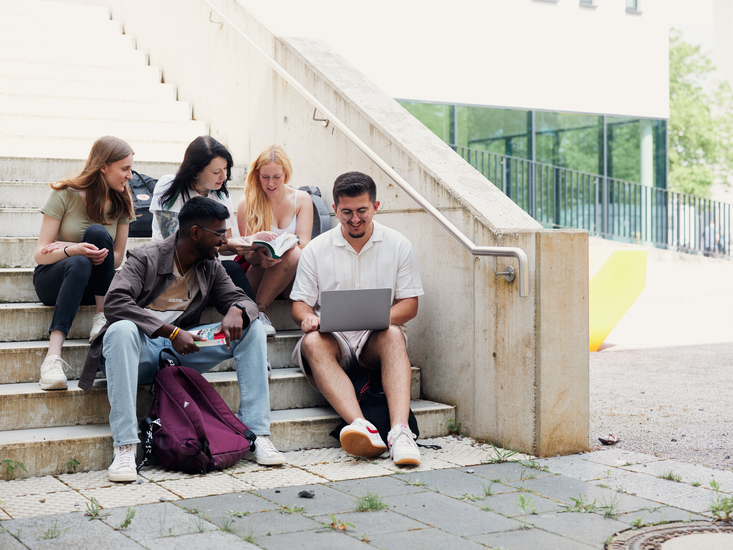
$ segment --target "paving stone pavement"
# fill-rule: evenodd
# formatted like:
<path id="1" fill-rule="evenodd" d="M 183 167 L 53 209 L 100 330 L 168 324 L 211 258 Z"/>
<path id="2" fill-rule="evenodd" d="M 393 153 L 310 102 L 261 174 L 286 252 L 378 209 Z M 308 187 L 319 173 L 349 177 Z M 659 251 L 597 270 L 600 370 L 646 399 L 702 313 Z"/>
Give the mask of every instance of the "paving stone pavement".
<path id="1" fill-rule="evenodd" d="M 713 521 L 709 508 L 716 495 L 708 483 L 717 480 L 725 497 L 733 495 L 733 473 L 616 449 L 538 460 L 515 454 L 508 462 L 494 463 L 498 458 L 492 447 L 467 438 L 446 437 L 425 441 L 443 447 L 439 450 L 424 450 L 421 468 L 399 470 L 388 459 L 360 460 L 345 455 L 341 449 L 320 449 L 286 453 L 288 465 L 278 468 L 266 468 L 244 461 L 225 471 L 199 477 L 147 467 L 135 484 L 111 484 L 104 471 L 0 482 L 0 549 L 117 549 L 180 550 L 261 548 L 274 550 L 374 548 L 404 550 L 415 548 L 446 549 L 489 548 L 511 550 L 577 550 L 602 549 L 610 536 L 641 525 L 672 521 Z M 358 504 L 370 496 L 384 502 L 384 509 L 358 513 Z M 97 520 L 88 515 L 93 497 L 100 506 Z M 314 491 L 314 498 L 301 498 L 300 491 Z"/>

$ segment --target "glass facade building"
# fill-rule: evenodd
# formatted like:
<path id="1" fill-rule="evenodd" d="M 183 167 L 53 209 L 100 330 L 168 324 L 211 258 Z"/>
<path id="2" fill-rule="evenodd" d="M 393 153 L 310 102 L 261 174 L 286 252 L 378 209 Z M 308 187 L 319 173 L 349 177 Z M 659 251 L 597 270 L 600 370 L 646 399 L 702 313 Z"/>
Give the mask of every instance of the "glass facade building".
<path id="1" fill-rule="evenodd" d="M 534 161 L 545 164 L 591 174 L 600 175 L 659 188 L 666 188 L 667 174 L 667 151 L 666 120 L 498 108 L 417 102 L 399 101 L 406 109 L 449 145 L 467 148 Z"/>

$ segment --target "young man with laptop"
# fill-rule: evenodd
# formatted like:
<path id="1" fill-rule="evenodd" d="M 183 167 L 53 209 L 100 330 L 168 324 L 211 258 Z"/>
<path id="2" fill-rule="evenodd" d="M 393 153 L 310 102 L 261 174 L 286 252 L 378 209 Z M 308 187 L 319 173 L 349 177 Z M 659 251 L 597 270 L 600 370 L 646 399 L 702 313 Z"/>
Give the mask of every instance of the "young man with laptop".
<path id="1" fill-rule="evenodd" d="M 401 234 L 374 221 L 378 205 L 374 180 L 361 172 L 348 172 L 338 177 L 333 186 L 334 209 L 340 225 L 316 238 L 303 249 L 291 295 L 293 318 L 305 333 L 294 349 L 293 361 L 298 364 L 316 389 L 321 392 L 335 410 L 349 424 L 339 433 L 342 446 L 348 454 L 369 458 L 380 456 L 388 449 L 396 465 L 420 465 L 420 453 L 408 424 L 410 400 L 411 368 L 406 349 L 406 336 L 400 327 L 417 315 L 419 295 L 424 294 L 418 270 L 416 254 L 410 242 Z M 392 428 L 385 443 L 374 426 L 363 417 L 348 371 L 357 365 L 381 371 L 382 383 L 388 404 Z M 368 296 L 363 306 L 358 302 L 365 298 L 346 292 L 343 301 L 334 293 L 333 316 L 324 306 L 328 291 L 350 291 L 364 289 L 389 290 L 382 321 L 366 314 L 378 311 L 378 297 Z M 322 317 L 326 330 L 320 330 Z"/>

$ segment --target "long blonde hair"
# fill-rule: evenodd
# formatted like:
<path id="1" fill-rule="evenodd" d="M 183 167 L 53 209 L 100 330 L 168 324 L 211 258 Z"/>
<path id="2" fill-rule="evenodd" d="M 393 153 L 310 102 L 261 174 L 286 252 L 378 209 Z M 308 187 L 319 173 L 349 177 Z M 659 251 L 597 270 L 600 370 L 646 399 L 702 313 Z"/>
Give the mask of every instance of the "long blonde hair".
<path id="1" fill-rule="evenodd" d="M 284 184 L 287 184 L 292 174 L 292 167 L 289 157 L 280 145 L 270 145 L 261 152 L 253 162 L 245 181 L 244 198 L 244 216 L 251 235 L 260 231 L 270 231 L 273 220 L 273 209 L 260 183 L 260 171 L 263 166 L 270 163 L 275 163 L 282 166 L 284 174 Z"/>
<path id="2" fill-rule="evenodd" d="M 110 220 L 115 220 L 122 216 L 134 219 L 134 208 L 131 194 L 127 185 L 124 192 L 112 191 L 107 185 L 101 170 L 106 164 L 110 164 L 126 158 L 134 153 L 131 147 L 124 140 L 111 136 L 103 136 L 94 142 L 83 170 L 79 175 L 51 184 L 51 188 L 58 191 L 70 188 L 79 191 L 84 189 L 86 214 L 92 222 L 104 225 L 110 225 Z M 105 212 L 106 206 L 108 199 L 111 206 L 108 220 Z"/>

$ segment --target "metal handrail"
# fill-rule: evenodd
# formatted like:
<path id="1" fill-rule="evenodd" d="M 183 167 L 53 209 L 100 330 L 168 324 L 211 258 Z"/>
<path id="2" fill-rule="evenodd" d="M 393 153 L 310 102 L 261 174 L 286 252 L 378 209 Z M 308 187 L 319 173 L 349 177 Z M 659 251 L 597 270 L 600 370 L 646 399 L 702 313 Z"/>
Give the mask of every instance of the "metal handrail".
<path id="1" fill-rule="evenodd" d="M 477 256 L 512 257 L 516 258 L 518 262 L 518 273 L 519 297 L 527 297 L 529 292 L 528 262 L 526 254 L 520 247 L 502 247 L 478 246 L 474 243 L 439 211 L 362 140 L 344 123 L 288 72 L 274 59 L 257 44 L 221 10 L 209 0 L 202 0 L 226 24 L 245 39 L 255 51 L 261 55 L 268 64 L 274 70 L 304 97 L 366 155 L 391 179 L 441 225 L 445 229 L 467 250 L 472 254 Z M 496 275 L 503 275 L 509 280 L 514 279 L 506 271 Z"/>

